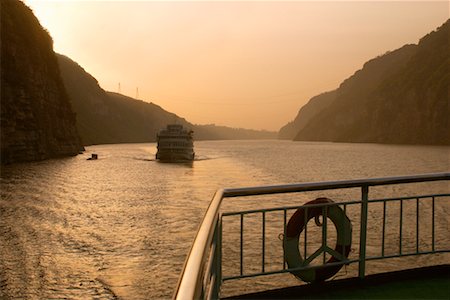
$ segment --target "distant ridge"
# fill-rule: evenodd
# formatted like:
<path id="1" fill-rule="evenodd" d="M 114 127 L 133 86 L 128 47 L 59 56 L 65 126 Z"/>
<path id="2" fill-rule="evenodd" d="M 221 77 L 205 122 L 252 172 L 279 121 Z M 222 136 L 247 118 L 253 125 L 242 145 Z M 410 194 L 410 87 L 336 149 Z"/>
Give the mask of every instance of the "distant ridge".
<path id="1" fill-rule="evenodd" d="M 417 45 L 408 45 L 368 61 L 363 68 L 347 79 L 334 91 L 314 97 L 300 110 L 295 120 L 279 130 L 279 138 L 310 141 L 359 142 L 402 144 L 419 144 L 450 145 L 449 110 L 449 66 L 450 54 L 448 41 L 450 21 L 446 21 L 441 27 L 422 38 Z"/>
<path id="2" fill-rule="evenodd" d="M 77 126 L 84 145 L 115 143 L 155 142 L 158 130 L 171 123 L 178 123 L 194 130 L 195 140 L 213 139 L 267 139 L 276 138 L 276 132 L 260 131 L 211 125 L 194 125 L 183 118 L 165 110 L 157 105 L 116 93 L 104 91 L 99 85 L 96 79 L 75 62 L 63 55 L 58 55 L 58 60 L 65 86 L 70 96 L 74 109 L 77 114 Z"/>

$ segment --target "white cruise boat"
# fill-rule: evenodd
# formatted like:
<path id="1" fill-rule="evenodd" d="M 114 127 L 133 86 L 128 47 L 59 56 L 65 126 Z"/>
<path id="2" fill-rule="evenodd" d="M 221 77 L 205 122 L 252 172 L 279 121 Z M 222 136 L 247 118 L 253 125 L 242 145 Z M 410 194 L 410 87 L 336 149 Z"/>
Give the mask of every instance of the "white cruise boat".
<path id="1" fill-rule="evenodd" d="M 171 162 L 184 161 L 190 161 L 194 160 L 195 155 L 193 141 L 193 131 L 184 129 L 181 124 L 169 124 L 166 129 L 162 129 L 157 135 L 157 148 L 156 159 L 163 161 Z"/>

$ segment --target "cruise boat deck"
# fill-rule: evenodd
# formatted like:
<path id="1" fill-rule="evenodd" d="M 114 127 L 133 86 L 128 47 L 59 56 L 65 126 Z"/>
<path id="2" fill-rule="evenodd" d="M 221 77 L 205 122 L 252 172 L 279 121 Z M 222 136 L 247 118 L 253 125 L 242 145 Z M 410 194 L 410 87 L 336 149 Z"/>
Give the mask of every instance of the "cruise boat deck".
<path id="1" fill-rule="evenodd" d="M 445 213 L 450 199 L 450 172 L 418 175 L 326 182 L 318 182 L 217 190 L 208 208 L 188 256 L 173 299 L 214 299 L 225 298 L 222 288 L 229 283 L 235 283 L 236 292 L 232 292 L 230 299 L 262 299 L 305 298 L 312 299 L 411 298 L 427 298 L 419 295 L 429 295 L 428 298 L 441 299 L 449 296 L 449 277 L 448 254 L 450 250 L 450 241 L 448 237 L 448 217 Z M 222 205 L 225 200 L 231 198 L 243 199 L 254 196 L 292 194 L 314 193 L 323 196 L 350 189 L 359 191 L 360 199 L 336 202 L 318 201 L 295 206 L 277 206 L 234 211 L 223 211 Z M 309 283 L 275 289 L 271 283 L 267 285 L 266 291 L 248 294 L 244 282 L 252 278 L 283 276 L 289 273 Z M 366 265 L 374 262 L 387 268 L 379 274 L 369 274 L 366 270 Z M 389 271 L 398 259 L 410 259 L 414 261 L 400 270 Z M 266 238 L 274 231 L 271 227 L 275 221 L 281 224 L 280 240 Z M 230 239 L 223 230 L 231 223 L 238 228 L 237 237 Z M 344 265 L 353 271 L 344 279 L 332 280 Z M 404 185 L 414 185 L 416 194 L 397 195 Z M 322 233 L 311 236 L 312 225 L 307 222 L 313 219 Z M 248 241 L 247 224 L 252 224 L 253 231 L 250 238 L 260 235 L 256 240 Z M 337 232 L 334 236 L 335 246 L 328 246 L 333 235 L 331 223 L 335 225 Z M 433 257 L 443 257 L 445 262 L 433 265 Z M 419 260 L 431 267 L 422 268 L 414 262 Z M 391 189 L 385 198 L 379 187 Z M 274 258 L 274 253 L 280 253 L 282 257 Z M 230 250 L 234 258 L 228 259 Z M 311 246 L 319 249 L 311 252 Z M 290 246 L 293 238 L 295 247 Z M 233 243 L 224 244 L 225 240 Z M 251 223 L 246 222 L 252 217 Z"/>
<path id="2" fill-rule="evenodd" d="M 318 284 L 299 285 L 299 286 L 277 289 L 254 293 L 240 295 L 224 298 L 229 300 L 244 299 L 354 299 L 449 299 L 450 295 L 450 265 L 439 265 L 434 266 L 369 275 L 363 279 L 357 278 L 353 278 L 328 281 Z"/>

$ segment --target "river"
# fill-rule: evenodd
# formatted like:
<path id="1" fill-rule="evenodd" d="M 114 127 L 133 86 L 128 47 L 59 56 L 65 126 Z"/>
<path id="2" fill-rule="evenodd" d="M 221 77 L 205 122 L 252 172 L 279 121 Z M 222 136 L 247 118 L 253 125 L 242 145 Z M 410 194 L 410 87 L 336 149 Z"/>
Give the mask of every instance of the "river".
<path id="1" fill-rule="evenodd" d="M 265 141 L 195 141 L 196 160 L 191 164 L 176 164 L 160 163 L 154 160 L 156 144 L 132 144 L 100 145 L 87 147 L 85 153 L 75 157 L 2 166 L 1 173 L 0 225 L 0 298 L 53 299 L 165 299 L 171 297 L 193 239 L 211 198 L 217 188 L 365 178 L 440 172 L 448 172 L 450 147 L 330 143 L 313 143 L 269 140 Z M 421 185 L 417 188 L 393 188 L 374 191 L 373 197 L 425 193 L 429 187 L 448 192 L 448 183 Z M 444 216 L 437 232 L 439 246 L 449 247 L 447 215 L 450 211 L 448 203 L 442 202 L 437 205 Z M 287 195 L 275 201 L 277 205 L 297 205 L 315 195 L 299 196 Z M 342 193 L 331 192 L 325 195 L 341 202 L 358 196 L 358 190 Z M 226 203 L 225 209 L 249 208 L 255 205 L 254 201 L 237 200 Z M 286 273 L 281 281 L 276 279 L 268 287 L 295 284 L 297 279 Z M 432 260 L 423 259 L 423 264 L 448 262 L 448 256 L 438 255 Z M 369 272 L 383 271 L 386 267 L 376 263 Z M 99 160 L 86 160 L 93 153 L 98 153 Z M 263 205 L 273 205 L 272 198 L 264 198 Z M 262 280 L 255 285 L 268 284 Z M 408 267 L 409 261 L 399 267 Z"/>

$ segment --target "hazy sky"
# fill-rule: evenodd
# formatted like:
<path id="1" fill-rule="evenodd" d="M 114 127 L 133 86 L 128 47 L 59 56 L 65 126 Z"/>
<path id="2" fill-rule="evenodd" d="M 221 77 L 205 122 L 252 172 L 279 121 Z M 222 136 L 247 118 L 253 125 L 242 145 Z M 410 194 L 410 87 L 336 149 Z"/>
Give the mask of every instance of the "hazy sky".
<path id="1" fill-rule="evenodd" d="M 96 78 L 104 89 L 117 92 L 119 83 L 123 94 L 135 97 L 137 86 L 140 99 L 157 104 L 197 124 L 214 124 L 248 128 L 277 130 L 295 117 L 300 107 L 315 95 L 337 88 L 341 82 L 363 66 L 365 61 L 409 43 L 417 43 L 420 38 L 445 22 L 449 17 L 449 3 L 445 1 L 436 2 L 428 1 L 367 1 L 292 1 L 288 2 L 272 1 L 196 1 L 60 1 L 25 0 L 53 38 L 55 51 L 70 57 Z"/>

